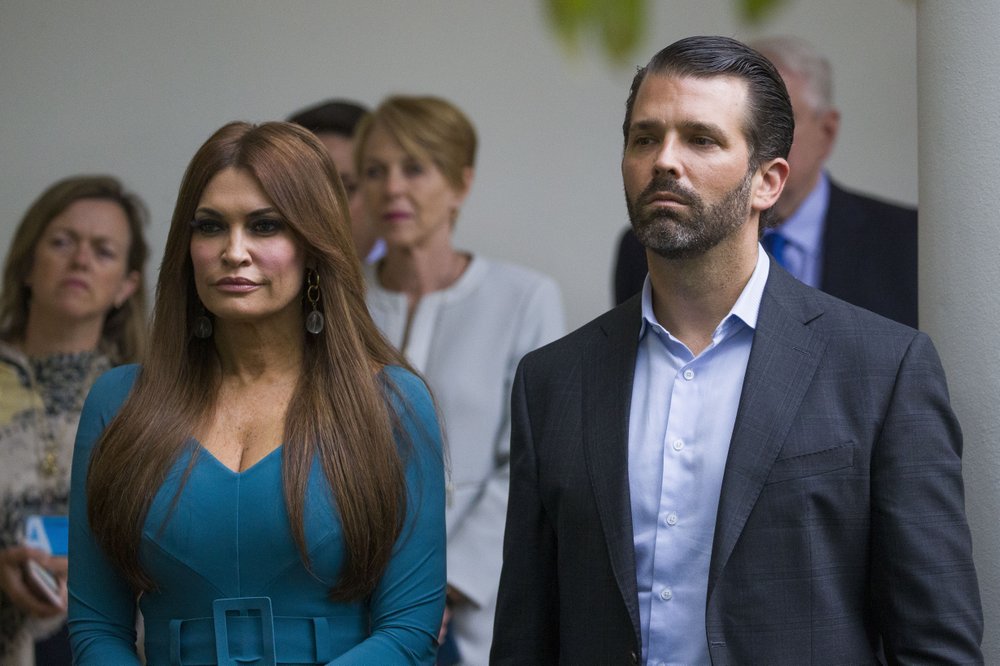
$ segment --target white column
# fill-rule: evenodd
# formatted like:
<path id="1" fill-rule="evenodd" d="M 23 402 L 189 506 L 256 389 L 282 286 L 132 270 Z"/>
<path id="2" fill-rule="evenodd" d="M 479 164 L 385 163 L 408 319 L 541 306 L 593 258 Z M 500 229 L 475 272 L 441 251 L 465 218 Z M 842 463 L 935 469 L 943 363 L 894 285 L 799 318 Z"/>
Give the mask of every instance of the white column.
<path id="1" fill-rule="evenodd" d="M 965 434 L 964 463 L 966 506 L 973 534 L 974 551 L 985 615 L 984 651 L 986 664 L 1000 664 L 1000 55 L 1000 0 L 917 0 L 917 30 L 919 147 L 919 300 L 921 329 L 929 333 L 941 354 L 949 382 L 953 404 Z"/>

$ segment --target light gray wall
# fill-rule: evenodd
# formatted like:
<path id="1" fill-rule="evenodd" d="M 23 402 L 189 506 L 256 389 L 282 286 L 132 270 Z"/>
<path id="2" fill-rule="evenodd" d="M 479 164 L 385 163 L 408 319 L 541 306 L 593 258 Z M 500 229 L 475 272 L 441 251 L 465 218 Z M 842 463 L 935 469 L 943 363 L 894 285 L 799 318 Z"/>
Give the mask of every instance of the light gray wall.
<path id="1" fill-rule="evenodd" d="M 0 248 L 4 248 L 20 216 L 42 189 L 56 179 L 78 172 L 107 171 L 122 177 L 149 202 L 153 219 L 149 234 L 154 251 L 148 279 L 154 280 L 179 181 L 189 158 L 210 133 L 230 119 L 280 119 L 297 108 L 330 96 L 349 96 L 373 105 L 389 91 L 444 95 L 464 109 L 478 126 L 482 146 L 474 189 L 459 221 L 458 244 L 475 251 L 533 266 L 551 274 L 563 285 L 569 324 L 578 326 L 610 305 L 611 262 L 617 235 L 627 224 L 619 171 L 623 104 L 635 66 L 665 44 L 692 33 L 724 34 L 746 39 L 773 32 L 791 32 L 811 40 L 834 61 L 838 98 L 844 114 L 843 135 L 832 161 L 832 170 L 842 182 L 907 202 L 916 203 L 915 8 L 905 0 L 790 0 L 777 19 L 753 30 L 736 21 L 731 0 L 650 0 L 652 15 L 645 43 L 628 65 L 612 66 L 591 48 L 571 57 L 548 30 L 541 0 L 466 1 L 188 0 L 165 2 L 126 0 L 49 1 L 0 0 Z"/>
<path id="2" fill-rule="evenodd" d="M 1000 191 L 993 185 L 1000 177 L 1000 162 L 997 158 L 1000 130 L 995 111 L 1000 105 L 995 56 L 996 35 L 1000 32 L 1000 0 L 967 0 L 945 6 L 936 0 L 921 0 L 918 4 L 918 51 L 920 80 L 921 186 L 924 203 L 920 212 L 920 306 L 922 326 L 936 342 L 948 374 L 953 407 L 961 423 L 965 439 L 963 462 L 967 510 L 984 609 L 986 631 L 983 645 L 986 665 L 1000 663 L 1000 510 L 1000 361 L 996 341 L 997 313 L 1000 309 L 1000 263 L 997 259 L 1000 236 L 996 210 L 1000 209 Z"/>

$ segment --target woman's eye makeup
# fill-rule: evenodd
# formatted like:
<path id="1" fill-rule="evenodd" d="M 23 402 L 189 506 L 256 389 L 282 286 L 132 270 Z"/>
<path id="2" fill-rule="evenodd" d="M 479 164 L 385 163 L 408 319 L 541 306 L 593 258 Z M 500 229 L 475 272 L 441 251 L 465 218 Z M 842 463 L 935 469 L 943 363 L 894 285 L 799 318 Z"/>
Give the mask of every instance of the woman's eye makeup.
<path id="1" fill-rule="evenodd" d="M 284 223 L 282 220 L 275 218 L 261 218 L 250 223 L 251 230 L 255 233 L 264 235 L 268 235 L 276 233 L 284 227 Z"/>
<path id="2" fill-rule="evenodd" d="M 263 217 L 252 219 L 246 222 L 246 230 L 253 234 L 266 236 L 275 234 L 281 231 L 285 228 L 285 223 L 282 219 L 274 217 Z M 214 218 L 196 218 L 192 221 L 191 225 L 195 232 L 204 235 L 214 235 L 225 231 L 226 225 Z"/>
<path id="3" fill-rule="evenodd" d="M 203 234 L 213 234 L 218 232 L 222 229 L 222 225 L 217 220 L 210 218 L 195 218 L 191 223 L 192 228 L 197 232 Z"/>

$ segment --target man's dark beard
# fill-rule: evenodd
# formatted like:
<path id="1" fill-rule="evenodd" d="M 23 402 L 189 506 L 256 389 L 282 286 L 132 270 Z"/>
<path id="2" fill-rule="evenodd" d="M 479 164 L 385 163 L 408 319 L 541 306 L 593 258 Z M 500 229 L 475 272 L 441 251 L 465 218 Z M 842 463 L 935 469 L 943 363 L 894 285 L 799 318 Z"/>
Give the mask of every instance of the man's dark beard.
<path id="1" fill-rule="evenodd" d="M 754 171 L 748 169 L 743 181 L 712 206 L 707 206 L 698 194 L 679 185 L 676 178 L 669 175 L 662 175 L 653 179 L 633 203 L 626 194 L 627 207 L 633 229 L 638 239 L 643 246 L 668 259 L 682 259 L 698 256 L 713 248 L 730 235 L 746 221 L 749 208 L 751 179 Z M 666 192 L 674 194 L 687 205 L 686 209 L 666 209 L 642 210 L 655 196 Z"/>

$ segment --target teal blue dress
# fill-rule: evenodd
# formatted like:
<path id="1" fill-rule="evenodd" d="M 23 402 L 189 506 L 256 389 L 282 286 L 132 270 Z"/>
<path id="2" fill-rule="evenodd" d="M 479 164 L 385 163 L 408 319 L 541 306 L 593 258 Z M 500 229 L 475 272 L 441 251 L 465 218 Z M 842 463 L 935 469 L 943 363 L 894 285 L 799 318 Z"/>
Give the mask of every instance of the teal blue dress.
<path id="1" fill-rule="evenodd" d="M 146 660 L 150 666 L 220 664 L 433 664 L 445 597 L 444 474 L 440 433 L 432 402 L 423 381 L 399 367 L 385 370 L 409 408 L 394 403 L 413 445 L 406 464 L 408 499 L 406 520 L 389 565 L 369 599 L 354 603 L 333 602 L 327 596 L 345 558 L 341 527 L 323 471 L 316 462 L 308 484 L 305 529 L 309 555 L 316 578 L 306 570 L 293 541 L 282 495 L 280 447 L 249 469 L 236 474 L 194 441 L 176 462 L 152 503 L 141 539 L 140 559 L 159 589 L 142 595 L 138 603 L 144 620 Z M 69 629 L 76 664 L 123 665 L 139 663 L 134 647 L 136 604 L 133 592 L 93 539 L 86 517 L 86 477 L 92 448 L 129 393 L 139 368 L 125 365 L 101 376 L 92 388 L 81 417 L 73 463 L 70 503 Z M 182 476 L 194 452 L 197 458 L 171 517 L 164 523 Z"/>

